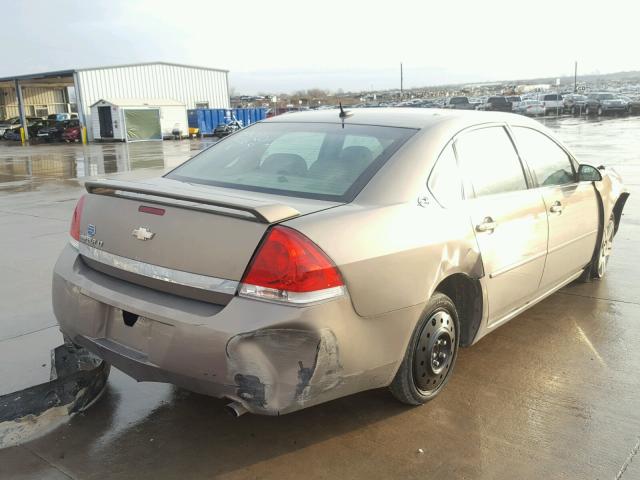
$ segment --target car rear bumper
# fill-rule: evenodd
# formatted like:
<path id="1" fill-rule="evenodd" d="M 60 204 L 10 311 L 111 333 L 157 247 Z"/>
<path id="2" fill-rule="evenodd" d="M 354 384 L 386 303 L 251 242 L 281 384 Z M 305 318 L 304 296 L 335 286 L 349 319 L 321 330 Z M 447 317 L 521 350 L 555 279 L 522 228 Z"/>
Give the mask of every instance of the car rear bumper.
<path id="1" fill-rule="evenodd" d="M 250 412 L 273 415 L 282 414 L 356 392 L 389 385 L 403 357 L 405 347 L 423 306 L 416 306 L 373 318 L 358 317 L 348 296 L 303 308 L 234 297 L 225 307 L 171 295 L 119 280 L 89 268 L 72 246 L 66 246 L 56 265 L 53 278 L 53 307 L 62 332 L 74 342 L 86 348 L 137 380 L 172 383 L 196 392 L 241 402 Z M 128 312 L 128 318 L 139 316 L 133 326 L 125 325 L 122 311 Z"/>

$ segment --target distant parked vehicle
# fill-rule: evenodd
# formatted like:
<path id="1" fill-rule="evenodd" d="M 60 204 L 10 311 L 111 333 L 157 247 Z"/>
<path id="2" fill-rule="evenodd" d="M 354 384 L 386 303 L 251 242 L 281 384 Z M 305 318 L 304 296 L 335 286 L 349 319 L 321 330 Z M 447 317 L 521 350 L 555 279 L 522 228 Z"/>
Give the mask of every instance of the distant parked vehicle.
<path id="1" fill-rule="evenodd" d="M 585 111 L 587 96 L 580 94 L 569 94 L 563 96 L 563 100 L 564 110 L 567 113 L 571 113 L 572 115 L 581 114 Z"/>
<path id="2" fill-rule="evenodd" d="M 537 116 L 544 115 L 545 111 L 544 102 L 537 100 L 527 99 L 519 102 L 518 106 L 514 109 L 514 112 L 524 115 L 531 116 Z"/>
<path id="3" fill-rule="evenodd" d="M 595 92 L 588 95 L 585 108 L 585 113 L 587 116 L 596 114 L 599 116 L 617 112 L 622 113 L 627 111 L 628 107 L 626 102 L 621 98 L 612 93 L 604 92 Z"/>
<path id="4" fill-rule="evenodd" d="M 5 138 L 6 140 L 5 134 L 7 131 L 12 130 L 16 128 L 18 129 L 22 126 L 21 124 L 20 117 L 13 117 L 6 120 L 0 122 L 0 138 Z M 35 122 L 43 120 L 39 117 L 27 117 L 28 126 Z"/>
<path id="5" fill-rule="evenodd" d="M 508 101 L 512 103 L 512 111 L 516 111 L 519 105 L 522 101 L 523 99 L 519 96 L 510 96 L 506 97 Z"/>
<path id="6" fill-rule="evenodd" d="M 79 118 L 77 113 L 68 113 L 64 112 L 66 113 L 59 113 L 51 114 L 47 116 L 47 120 L 54 121 L 63 121 L 68 120 L 75 119 Z"/>
<path id="7" fill-rule="evenodd" d="M 468 97 L 464 96 L 454 96 L 452 97 L 447 97 L 444 102 L 443 108 L 451 109 L 470 110 L 474 109 L 476 107 L 470 103 Z"/>
<path id="8" fill-rule="evenodd" d="M 62 139 L 66 142 L 73 142 L 80 141 L 82 137 L 82 128 L 80 124 L 79 120 L 75 119 L 76 120 L 70 120 L 67 127 L 64 130 L 62 134 Z"/>
<path id="9" fill-rule="evenodd" d="M 506 97 L 502 96 L 492 96 L 494 97 L 489 97 L 487 101 L 482 105 L 478 107 L 479 110 L 492 111 L 512 112 L 512 103 L 508 101 Z"/>
<path id="10" fill-rule="evenodd" d="M 40 128 L 37 134 L 37 138 L 49 142 L 54 141 L 58 141 L 62 140 L 62 134 L 72 120 L 56 121 L 52 120 L 48 120 L 46 125 Z"/>
<path id="11" fill-rule="evenodd" d="M 243 128 L 242 122 L 234 118 L 228 123 L 221 123 L 214 129 L 213 136 L 220 138 L 227 136 Z"/>
<path id="12" fill-rule="evenodd" d="M 563 99 L 562 95 L 556 93 L 538 94 L 538 100 L 543 102 L 545 110 L 545 115 L 552 113 L 558 115 L 564 111 L 564 106 Z"/>
<path id="13" fill-rule="evenodd" d="M 631 98 L 627 105 L 627 112 L 630 114 L 640 114 L 640 97 L 634 97 L 636 98 Z"/>
<path id="14" fill-rule="evenodd" d="M 479 109 L 480 106 L 485 104 L 488 98 L 489 97 L 473 97 L 468 100 L 475 109 Z"/>
<path id="15" fill-rule="evenodd" d="M 44 123 L 42 119 L 35 117 L 27 117 L 28 124 L 28 128 L 27 126 L 29 137 L 31 138 L 35 137 L 37 133 Z M 21 139 L 20 128 L 21 130 L 21 124 L 18 122 L 17 126 L 10 128 L 5 129 L 3 133 L 1 138 L 12 141 L 20 141 Z"/>

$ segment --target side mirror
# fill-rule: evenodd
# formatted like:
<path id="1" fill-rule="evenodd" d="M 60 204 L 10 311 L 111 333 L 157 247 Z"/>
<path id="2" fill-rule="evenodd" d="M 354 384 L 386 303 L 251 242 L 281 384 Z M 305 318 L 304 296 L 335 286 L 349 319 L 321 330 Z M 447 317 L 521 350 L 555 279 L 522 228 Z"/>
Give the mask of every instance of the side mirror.
<path id="1" fill-rule="evenodd" d="M 602 176 L 600 172 L 597 168 L 590 165 L 580 164 L 578 171 L 578 181 L 586 181 L 590 182 L 597 181 L 602 181 Z"/>

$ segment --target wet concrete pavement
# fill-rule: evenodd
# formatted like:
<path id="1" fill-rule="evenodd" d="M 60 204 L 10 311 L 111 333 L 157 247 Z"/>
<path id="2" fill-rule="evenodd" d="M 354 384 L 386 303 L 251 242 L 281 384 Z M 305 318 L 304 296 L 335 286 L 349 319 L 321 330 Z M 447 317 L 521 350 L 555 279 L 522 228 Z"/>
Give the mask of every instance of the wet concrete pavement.
<path id="1" fill-rule="evenodd" d="M 461 353 L 451 382 L 439 397 L 425 406 L 410 409 L 395 402 L 385 390 L 366 392 L 278 418 L 247 415 L 235 420 L 223 411 L 224 402 L 161 384 L 139 383 L 113 369 L 106 394 L 97 405 L 47 435 L 19 446 L 0 450 L 0 478 L 229 478 L 464 478 L 513 479 L 565 478 L 640 479 L 640 394 L 640 271 L 640 202 L 640 117 L 589 121 L 568 118 L 545 121 L 584 161 L 616 167 L 632 190 L 616 241 L 607 277 L 603 281 L 568 286 Z M 33 349 L 53 341 L 57 332 L 49 298 L 49 276 L 56 257 L 66 240 L 70 215 L 82 187 L 68 177 L 111 174 L 133 167 L 135 176 L 153 176 L 187 158 L 203 147 L 199 140 L 157 144 L 25 147 L 0 145 L 0 263 L 2 273 L 0 328 L 0 379 L 19 383 L 14 372 L 1 357 L 10 341 L 17 352 L 20 339 L 51 336 L 33 340 Z"/>

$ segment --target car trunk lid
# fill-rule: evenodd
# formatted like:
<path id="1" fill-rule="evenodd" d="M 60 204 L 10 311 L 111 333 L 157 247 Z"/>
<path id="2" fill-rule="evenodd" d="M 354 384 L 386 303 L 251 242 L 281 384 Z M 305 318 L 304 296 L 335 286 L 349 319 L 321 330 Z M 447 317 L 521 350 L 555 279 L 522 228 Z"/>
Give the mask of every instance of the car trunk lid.
<path id="1" fill-rule="evenodd" d="M 253 254 L 270 225 L 292 218 L 339 205 L 340 203 L 305 199 L 191 184 L 175 180 L 162 178 L 147 181 L 133 182 L 106 180 L 85 182 L 87 192 L 81 217 L 79 251 L 89 265 L 110 275 L 153 288 L 190 297 L 224 304 L 232 297 Z"/>

